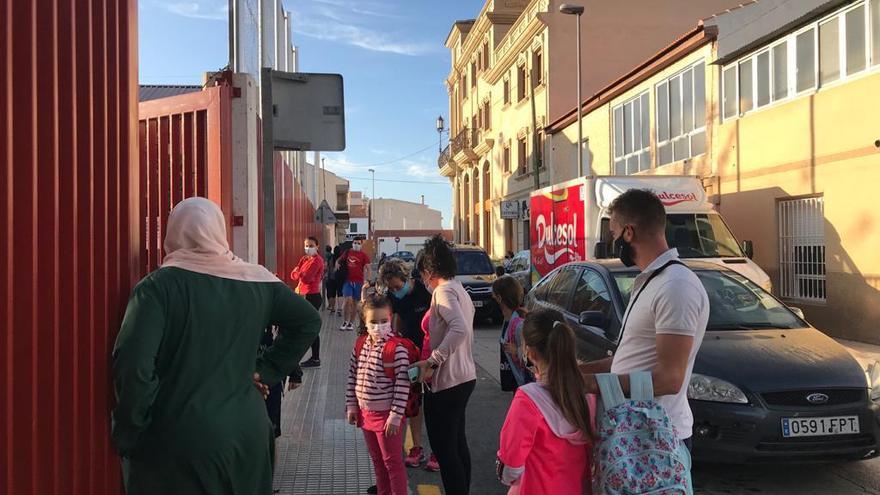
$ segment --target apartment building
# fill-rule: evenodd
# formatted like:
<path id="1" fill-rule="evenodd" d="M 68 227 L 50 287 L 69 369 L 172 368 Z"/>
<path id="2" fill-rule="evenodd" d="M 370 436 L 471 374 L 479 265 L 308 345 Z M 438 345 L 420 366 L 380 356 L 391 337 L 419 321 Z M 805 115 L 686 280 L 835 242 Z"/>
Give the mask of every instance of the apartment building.
<path id="1" fill-rule="evenodd" d="M 451 54 L 452 66 L 445 82 L 449 93 L 449 121 L 450 143 L 437 160 L 441 174 L 449 178 L 453 186 L 453 228 L 456 241 L 480 243 L 493 257 L 528 247 L 528 197 L 532 189 L 575 177 L 573 162 L 550 163 L 544 128 L 576 106 L 576 18 L 559 12 L 560 0 L 511 0 L 503 2 L 487 0 L 476 18 L 454 23 L 445 43 Z M 704 17 L 740 3 L 735 0 L 672 0 L 659 3 L 648 0 L 613 2 L 593 0 L 582 2 L 587 12 L 582 18 L 582 95 L 592 95 Z M 501 204 L 512 201 L 520 205 L 518 218 L 501 219 Z"/>
<path id="2" fill-rule="evenodd" d="M 880 0 L 760 0 L 709 18 L 584 102 L 583 135 L 589 138 L 592 174 L 692 174 L 702 176 L 705 187 L 739 239 L 754 241 L 754 259 L 774 280 L 774 293 L 789 304 L 802 308 L 811 324 L 837 337 L 880 343 L 880 333 L 874 323 L 880 319 L 880 217 L 872 194 L 880 176 Z M 548 125 L 553 163 L 568 163 L 574 155 L 577 130 L 572 111 Z"/>

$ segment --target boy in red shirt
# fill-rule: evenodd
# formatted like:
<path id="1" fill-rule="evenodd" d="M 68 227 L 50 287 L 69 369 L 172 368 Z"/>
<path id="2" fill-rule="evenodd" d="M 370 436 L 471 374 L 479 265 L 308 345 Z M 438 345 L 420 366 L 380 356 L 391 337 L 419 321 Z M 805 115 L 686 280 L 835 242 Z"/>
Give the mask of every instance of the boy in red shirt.
<path id="1" fill-rule="evenodd" d="M 353 240 L 352 249 L 346 251 L 336 263 L 340 268 L 344 262 L 347 267 L 347 276 L 342 292 L 344 300 L 344 321 L 339 330 L 350 331 L 354 330 L 354 324 L 357 313 L 357 305 L 360 301 L 364 282 L 369 277 L 370 271 L 370 259 L 368 255 L 362 252 L 362 240 Z"/>
<path id="2" fill-rule="evenodd" d="M 296 293 L 302 296 L 314 306 L 316 310 L 320 310 L 323 300 L 321 293 L 321 286 L 326 266 L 323 258 L 318 255 L 318 242 L 316 238 L 310 237 L 304 241 L 305 255 L 299 261 L 291 273 L 291 279 L 297 283 Z M 320 349 L 320 337 L 317 335 L 311 347 L 311 357 L 300 365 L 305 368 L 320 367 L 319 353 Z M 295 388 L 294 381 L 290 385 Z"/>

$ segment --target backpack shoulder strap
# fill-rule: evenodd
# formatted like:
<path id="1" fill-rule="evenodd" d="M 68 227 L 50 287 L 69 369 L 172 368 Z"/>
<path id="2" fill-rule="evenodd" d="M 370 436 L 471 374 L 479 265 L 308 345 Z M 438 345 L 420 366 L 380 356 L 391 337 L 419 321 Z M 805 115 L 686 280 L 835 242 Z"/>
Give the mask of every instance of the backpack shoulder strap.
<path id="1" fill-rule="evenodd" d="M 654 400 L 654 395 L 652 379 L 652 374 L 649 372 L 634 372 L 629 375 L 630 383 L 630 396 L 632 400 L 643 401 L 650 401 Z"/>
<path id="2" fill-rule="evenodd" d="M 388 339 L 383 346 L 382 357 L 384 370 L 387 377 L 393 380 L 395 376 L 394 363 L 395 361 L 396 349 L 398 345 L 406 346 L 401 342 L 402 338 L 394 336 Z"/>
<path id="3" fill-rule="evenodd" d="M 652 280 L 670 266 L 675 264 L 679 265 L 686 266 L 684 263 L 677 259 L 673 259 L 652 272 L 645 282 L 631 300 L 628 306 L 628 308 L 621 326 L 620 336 L 619 334 L 618 342 L 622 342 L 622 338 L 626 328 L 626 324 L 629 318 L 629 314 L 635 306 L 635 304 L 642 293 Z"/>
<path id="4" fill-rule="evenodd" d="M 609 410 L 625 402 L 626 398 L 623 392 L 617 375 L 609 373 L 604 373 L 595 375 L 600 390 L 602 403 L 603 403 L 605 410 Z"/>

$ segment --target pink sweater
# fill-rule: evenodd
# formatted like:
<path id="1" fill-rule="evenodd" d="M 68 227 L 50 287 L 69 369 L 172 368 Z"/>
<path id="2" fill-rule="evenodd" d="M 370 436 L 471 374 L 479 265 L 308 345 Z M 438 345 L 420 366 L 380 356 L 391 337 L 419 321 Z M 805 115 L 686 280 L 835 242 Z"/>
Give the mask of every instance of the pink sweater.
<path id="1" fill-rule="evenodd" d="M 368 336 L 359 357 L 352 351 L 346 394 L 346 406 L 348 411 L 355 412 L 362 410 L 376 412 L 390 411 L 389 420 L 392 424 L 399 425 L 404 416 L 409 395 L 410 385 L 407 371 L 410 364 L 407 350 L 401 345 L 397 345 L 394 356 L 395 379 L 391 379 L 386 374 L 382 357 L 382 352 L 387 338 L 375 343 Z"/>

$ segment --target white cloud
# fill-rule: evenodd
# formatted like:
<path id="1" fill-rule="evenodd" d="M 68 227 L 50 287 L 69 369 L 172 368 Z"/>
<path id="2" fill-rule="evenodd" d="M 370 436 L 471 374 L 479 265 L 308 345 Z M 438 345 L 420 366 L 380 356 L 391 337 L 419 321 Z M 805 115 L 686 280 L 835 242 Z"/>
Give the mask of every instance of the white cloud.
<path id="1" fill-rule="evenodd" d="M 440 178 L 437 167 L 431 167 L 430 165 L 422 164 L 410 164 L 406 170 L 406 174 L 410 176 L 422 178 Z"/>
<path id="2" fill-rule="evenodd" d="M 224 1 L 212 0 L 190 0 L 192 1 L 169 2 L 159 4 L 167 11 L 180 16 L 198 19 L 224 21 L 228 20 L 228 3 Z"/>

